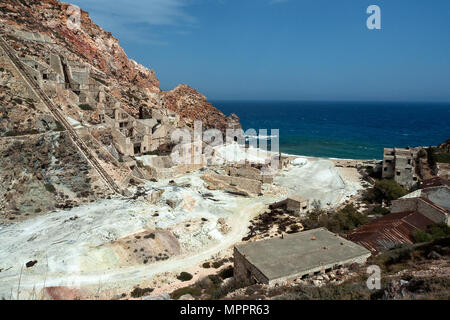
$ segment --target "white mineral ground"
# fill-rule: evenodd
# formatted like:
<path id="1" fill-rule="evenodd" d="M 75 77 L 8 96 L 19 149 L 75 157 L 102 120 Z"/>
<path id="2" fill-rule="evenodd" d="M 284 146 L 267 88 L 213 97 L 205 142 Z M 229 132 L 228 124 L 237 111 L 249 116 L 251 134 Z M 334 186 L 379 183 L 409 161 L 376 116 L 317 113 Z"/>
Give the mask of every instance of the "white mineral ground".
<path id="1" fill-rule="evenodd" d="M 144 199 L 133 200 L 120 197 L 99 201 L 68 210 L 57 211 L 3 227 L 0 231 L 0 298 L 16 298 L 20 281 L 20 298 L 29 298 L 34 290 L 38 292 L 45 286 L 94 287 L 100 283 L 103 289 L 128 288 L 161 275 L 194 269 L 206 261 L 229 249 L 247 234 L 250 220 L 266 209 L 268 204 L 284 199 L 286 194 L 273 194 L 247 198 L 229 194 L 219 190 L 208 190 L 201 178 L 202 172 L 195 172 L 176 179 L 177 186 L 169 186 L 169 180 L 146 184 L 146 190 L 165 190 L 159 202 L 152 204 Z M 281 172 L 275 179 L 274 183 L 291 193 L 312 199 L 320 200 L 323 206 L 335 206 L 356 193 L 361 187 L 356 169 L 335 168 L 332 161 L 303 158 L 295 161 L 295 166 Z M 172 231 L 179 243 L 182 251 L 166 260 L 144 264 L 140 261 L 134 261 L 116 241 L 144 231 L 164 231 Z M 223 235 L 218 218 L 223 218 L 230 230 Z M 22 267 L 27 261 L 39 261 L 31 268 Z M 175 209 L 167 205 L 167 199 L 176 204 Z M 201 195 L 209 194 L 206 198 Z"/>

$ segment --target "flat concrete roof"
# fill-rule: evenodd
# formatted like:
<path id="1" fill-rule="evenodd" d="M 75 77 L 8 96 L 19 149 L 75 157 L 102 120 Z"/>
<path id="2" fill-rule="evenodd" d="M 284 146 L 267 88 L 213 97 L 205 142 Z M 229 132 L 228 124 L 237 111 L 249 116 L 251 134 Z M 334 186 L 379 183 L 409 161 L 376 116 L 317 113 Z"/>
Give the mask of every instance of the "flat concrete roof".
<path id="1" fill-rule="evenodd" d="M 293 196 L 289 196 L 287 199 L 293 200 L 299 202 L 304 202 L 309 200 L 309 199 L 296 195 L 291 195 Z"/>
<path id="2" fill-rule="evenodd" d="M 345 263 L 346 261 L 366 256 L 370 256 L 370 251 L 357 244 L 342 238 L 335 234 L 330 232 L 324 228 L 321 228 L 292 234 L 285 235 L 283 239 L 279 238 L 246 243 L 241 245 L 236 246 L 236 250 L 242 255 L 271 281 L 276 279 L 285 278 L 294 275 L 307 273 L 311 270 L 325 266 Z"/>

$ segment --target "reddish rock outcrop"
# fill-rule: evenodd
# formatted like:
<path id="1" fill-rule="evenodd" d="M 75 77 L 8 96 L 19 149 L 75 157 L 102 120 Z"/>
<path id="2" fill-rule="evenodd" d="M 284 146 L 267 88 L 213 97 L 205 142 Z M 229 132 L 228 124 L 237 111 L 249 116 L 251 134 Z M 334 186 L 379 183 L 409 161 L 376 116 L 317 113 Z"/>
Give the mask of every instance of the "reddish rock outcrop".
<path id="1" fill-rule="evenodd" d="M 192 126 L 195 120 L 199 120 L 203 121 L 203 127 L 207 129 L 212 128 L 216 128 L 220 130 L 224 130 L 228 128 L 240 128 L 239 118 L 233 114 L 227 117 L 210 103 L 208 102 L 206 97 L 187 85 L 183 84 L 178 86 L 173 90 L 160 93 L 162 94 L 165 107 L 179 114 L 185 121 L 188 125 Z"/>
<path id="2" fill-rule="evenodd" d="M 104 73 L 101 77 L 104 84 L 109 87 L 108 91 L 120 101 L 124 110 L 135 116 L 139 113 L 140 108 L 148 109 L 155 108 L 168 108 L 178 113 L 187 125 L 192 125 L 195 120 L 202 120 L 205 128 L 217 128 L 221 130 L 228 128 L 240 128 L 239 118 L 235 115 L 227 117 L 208 102 L 205 96 L 186 85 L 180 85 L 171 91 L 161 92 L 158 79 L 153 71 L 128 58 L 117 39 L 94 23 L 87 12 L 81 10 L 74 21 L 73 6 L 54 0 L 35 1 L 31 0 L 1 0 L 0 5 L 0 22 L 14 27 L 21 30 L 48 36 L 57 46 L 72 54 L 85 63 Z M 54 45 L 36 43 L 34 55 L 48 47 L 54 49 Z M 79 16 L 79 27 L 72 28 Z M 20 41 L 12 46 L 16 49 L 20 46 Z"/>
<path id="3" fill-rule="evenodd" d="M 148 92 L 159 92 L 159 82 L 156 77 L 154 71 L 146 68 L 129 59 L 119 44 L 118 40 L 93 22 L 86 11 L 80 10 L 80 28 L 72 28 L 70 17 L 71 13 L 70 5 L 54 0 L 33 1 L 29 0 L 16 1 L 12 0 L 2 0 L 0 7 L 0 16 L 9 23 L 29 32 L 37 32 L 48 35 L 57 43 L 66 47 L 86 60 L 92 65 L 120 81 L 124 81 Z"/>

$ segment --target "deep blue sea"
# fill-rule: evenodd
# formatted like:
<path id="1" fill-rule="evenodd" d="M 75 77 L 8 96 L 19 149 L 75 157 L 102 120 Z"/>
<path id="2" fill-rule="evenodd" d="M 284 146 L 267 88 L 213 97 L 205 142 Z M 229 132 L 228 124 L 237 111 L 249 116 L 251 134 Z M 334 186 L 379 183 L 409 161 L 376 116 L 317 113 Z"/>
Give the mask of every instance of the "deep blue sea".
<path id="1" fill-rule="evenodd" d="M 233 112 L 239 116 L 244 130 L 251 128 L 256 129 L 280 129 L 280 148 L 282 152 L 299 155 L 332 158 L 355 159 L 383 159 L 383 147 L 397 147 L 437 145 L 450 138 L 450 103 L 401 103 L 371 102 L 309 102 L 245 101 L 211 101 L 215 106 L 227 115 Z"/>

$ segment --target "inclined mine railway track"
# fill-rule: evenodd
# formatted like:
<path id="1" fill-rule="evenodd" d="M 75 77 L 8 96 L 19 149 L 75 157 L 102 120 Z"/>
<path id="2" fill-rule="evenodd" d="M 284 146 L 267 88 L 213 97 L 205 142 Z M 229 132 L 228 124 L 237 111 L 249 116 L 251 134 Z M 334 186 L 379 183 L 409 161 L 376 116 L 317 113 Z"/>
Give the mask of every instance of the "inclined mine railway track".
<path id="1" fill-rule="evenodd" d="M 68 132 L 72 140 L 86 158 L 93 166 L 110 189 L 117 193 L 121 193 L 121 189 L 119 187 L 107 172 L 103 168 L 92 153 L 84 141 L 80 138 L 75 130 L 57 108 L 40 87 L 37 82 L 26 70 L 14 51 L 4 39 L 0 35 L 0 45 L 6 54 L 10 59 L 36 94 L 44 103 L 51 112 L 54 117 Z"/>

